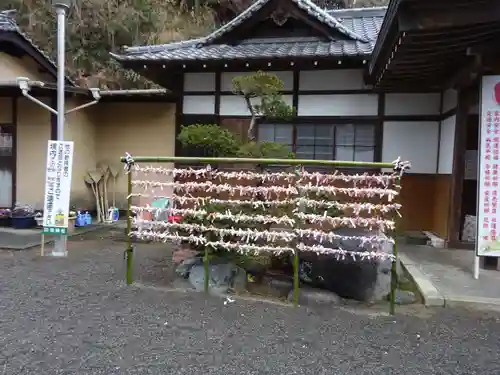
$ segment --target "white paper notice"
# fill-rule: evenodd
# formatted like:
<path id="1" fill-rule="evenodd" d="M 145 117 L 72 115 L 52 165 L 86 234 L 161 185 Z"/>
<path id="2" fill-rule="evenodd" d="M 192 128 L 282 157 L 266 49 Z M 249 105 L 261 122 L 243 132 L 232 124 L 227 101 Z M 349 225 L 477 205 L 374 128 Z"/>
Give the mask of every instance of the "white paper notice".
<path id="1" fill-rule="evenodd" d="M 73 153 L 73 142 L 65 141 L 48 141 L 48 147 L 45 191 L 44 212 L 43 223 L 44 229 L 44 233 L 67 234 L 69 211 Z"/>
<path id="2" fill-rule="evenodd" d="M 500 141 L 500 76 L 484 76 L 482 79 L 481 98 L 481 113 L 480 134 L 478 192 L 477 236 L 476 247 L 477 255 L 482 256 L 489 256 L 500 257 L 500 232 L 498 231 L 500 222 L 500 211 L 498 206 L 500 165 L 499 149 Z"/>

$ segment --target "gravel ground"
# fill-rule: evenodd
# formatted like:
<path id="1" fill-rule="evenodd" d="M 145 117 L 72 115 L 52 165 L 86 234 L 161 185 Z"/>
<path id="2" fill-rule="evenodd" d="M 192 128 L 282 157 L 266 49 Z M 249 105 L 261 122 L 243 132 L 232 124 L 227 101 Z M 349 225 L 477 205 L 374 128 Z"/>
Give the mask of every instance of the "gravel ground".
<path id="1" fill-rule="evenodd" d="M 0 374 L 177 374 L 223 375 L 236 374 L 329 374 L 349 375 L 354 374 L 441 374 L 499 374 L 500 314 L 454 309 L 428 310 L 412 307 L 402 311 L 394 318 L 373 311 L 351 310 L 336 308 L 310 310 L 239 299 L 225 306 L 222 299 L 195 293 L 168 292 L 160 288 L 128 287 L 123 283 L 123 243 L 114 243 L 108 239 L 93 239 L 70 242 L 70 256 L 64 259 L 40 258 L 36 251 L 0 252 Z M 143 284 L 162 285 L 161 276 L 171 279 L 173 270 L 168 264 L 169 253 L 163 245 L 143 245 L 138 248 L 137 275 Z"/>

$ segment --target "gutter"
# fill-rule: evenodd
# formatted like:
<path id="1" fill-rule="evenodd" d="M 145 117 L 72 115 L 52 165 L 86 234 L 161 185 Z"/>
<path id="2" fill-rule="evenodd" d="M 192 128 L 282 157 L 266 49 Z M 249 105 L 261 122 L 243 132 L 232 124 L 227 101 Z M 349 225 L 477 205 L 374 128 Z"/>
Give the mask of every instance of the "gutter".
<path id="1" fill-rule="evenodd" d="M 169 93 L 170 91 L 166 89 L 133 89 L 129 90 L 104 90 L 100 91 L 100 95 L 104 97 L 105 96 L 127 96 L 154 95 L 165 95 Z"/>

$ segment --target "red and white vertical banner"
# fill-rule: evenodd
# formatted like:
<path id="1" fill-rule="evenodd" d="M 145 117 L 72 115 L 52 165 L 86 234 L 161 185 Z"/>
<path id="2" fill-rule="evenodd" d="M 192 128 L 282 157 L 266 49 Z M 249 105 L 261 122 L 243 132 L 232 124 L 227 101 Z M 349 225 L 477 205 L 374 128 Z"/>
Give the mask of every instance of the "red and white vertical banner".
<path id="1" fill-rule="evenodd" d="M 478 200 L 476 254 L 479 256 L 487 256 L 500 257 L 500 209 L 498 204 L 499 194 L 500 158 L 499 154 L 500 146 L 500 75 L 482 77 L 481 96 L 481 110 L 478 185 Z"/>

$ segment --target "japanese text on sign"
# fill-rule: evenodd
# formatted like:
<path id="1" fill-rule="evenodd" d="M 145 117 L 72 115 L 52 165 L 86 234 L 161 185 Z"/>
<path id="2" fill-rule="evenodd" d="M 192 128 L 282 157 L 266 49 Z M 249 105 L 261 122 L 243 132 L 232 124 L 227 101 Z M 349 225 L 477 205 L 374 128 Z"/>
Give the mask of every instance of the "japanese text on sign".
<path id="1" fill-rule="evenodd" d="M 497 226 L 500 222 L 500 213 L 498 205 L 499 178 L 500 162 L 500 103 L 497 103 L 495 95 L 495 88 L 500 82 L 500 76 L 484 76 L 482 83 L 481 110 L 480 136 L 479 155 L 478 198 L 477 231 L 476 251 L 479 256 L 500 256 L 500 233 Z"/>
<path id="2" fill-rule="evenodd" d="M 49 141 L 47 159 L 45 192 L 44 213 L 43 224 L 45 228 L 67 228 L 68 224 L 70 196 L 71 182 L 71 176 L 73 152 L 73 142 L 53 141 Z"/>

